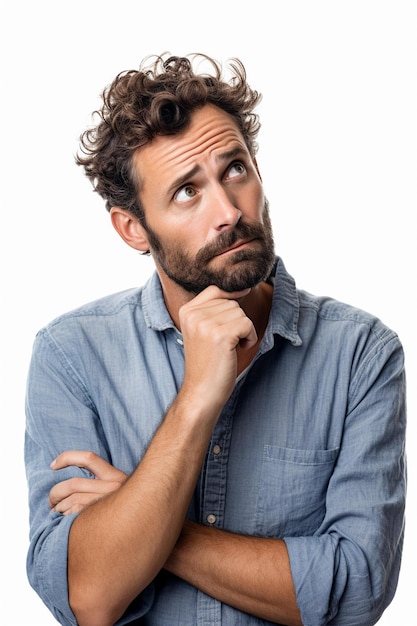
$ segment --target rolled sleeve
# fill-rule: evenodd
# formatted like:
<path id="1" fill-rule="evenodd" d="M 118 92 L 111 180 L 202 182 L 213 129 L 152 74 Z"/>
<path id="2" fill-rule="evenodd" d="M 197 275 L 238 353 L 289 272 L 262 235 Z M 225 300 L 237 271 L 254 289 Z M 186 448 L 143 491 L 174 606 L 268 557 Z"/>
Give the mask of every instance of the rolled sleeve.
<path id="1" fill-rule="evenodd" d="M 55 514 L 47 524 L 42 528 L 37 529 L 31 540 L 30 549 L 28 553 L 27 564 L 28 577 L 31 585 L 38 594 L 60 624 L 67 626 L 76 626 L 77 622 L 68 602 L 67 567 L 67 550 L 69 531 L 75 515 L 64 516 Z"/>

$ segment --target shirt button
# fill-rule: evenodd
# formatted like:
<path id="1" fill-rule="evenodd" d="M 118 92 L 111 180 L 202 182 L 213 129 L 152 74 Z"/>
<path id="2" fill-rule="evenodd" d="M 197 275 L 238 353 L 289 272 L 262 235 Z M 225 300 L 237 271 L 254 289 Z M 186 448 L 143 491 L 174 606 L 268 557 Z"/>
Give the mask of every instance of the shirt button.
<path id="1" fill-rule="evenodd" d="M 214 444 L 213 450 L 213 454 L 215 455 L 219 455 L 221 451 L 221 447 L 217 444 L 215 446 Z"/>
<path id="2" fill-rule="evenodd" d="M 216 516 L 213 514 L 209 514 L 206 519 L 209 524 L 214 524 L 216 521 Z"/>

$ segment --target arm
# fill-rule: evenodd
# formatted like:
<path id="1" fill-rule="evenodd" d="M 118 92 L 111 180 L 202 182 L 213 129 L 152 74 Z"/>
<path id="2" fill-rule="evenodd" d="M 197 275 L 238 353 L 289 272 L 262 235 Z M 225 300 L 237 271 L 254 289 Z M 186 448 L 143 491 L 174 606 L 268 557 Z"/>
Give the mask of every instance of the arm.
<path id="1" fill-rule="evenodd" d="M 114 624 L 130 603 L 152 580 L 163 565 L 179 534 L 201 465 L 209 436 L 210 422 L 206 423 L 207 429 L 197 428 L 198 416 L 188 411 L 186 418 L 180 399 L 169 412 L 137 469 L 119 489 L 87 507 L 75 520 L 72 526 L 69 539 L 68 570 L 70 603 L 80 625 L 95 624 L 102 626 Z"/>
<path id="2" fill-rule="evenodd" d="M 256 334 L 252 324 L 232 297 L 237 294 L 224 294 L 215 288 L 209 288 L 181 310 L 181 327 L 183 332 L 186 368 L 183 385 L 138 467 L 120 488 L 84 509 L 73 522 L 69 536 L 68 563 L 69 594 L 71 606 L 81 626 L 113 624 L 123 613 L 132 600 L 148 585 L 163 566 L 181 531 L 190 498 L 195 487 L 212 429 L 224 404 L 231 392 L 236 377 L 237 365 L 236 348 L 241 339 L 245 339 L 249 348 L 256 340 Z"/>
<path id="3" fill-rule="evenodd" d="M 288 556 L 285 544 L 282 540 L 256 537 L 247 537 L 186 521 L 179 539 L 165 565 L 167 570 L 219 600 L 245 612 L 270 621 L 291 626 L 298 626 L 302 624 L 297 604 Z"/>
<path id="4" fill-rule="evenodd" d="M 233 386 L 236 375 L 236 346 L 243 338 L 249 348 L 257 341 L 253 325 L 233 298 L 246 294 L 224 294 L 216 288 L 209 288 L 184 309 L 182 316 L 186 371 L 181 391 L 166 415 L 145 459 L 146 438 L 155 432 L 146 422 L 138 442 L 138 460 L 144 461 L 120 488 L 76 515 L 62 515 L 56 505 L 51 513 L 47 497 L 55 484 L 69 479 L 94 477 L 86 468 L 55 466 L 56 472 L 50 468 L 51 461 L 65 450 L 91 450 L 110 463 L 110 448 L 96 402 L 98 390 L 91 378 L 88 359 L 90 353 L 84 346 L 89 319 L 70 316 L 41 331 L 36 338 L 28 376 L 26 400 L 25 462 L 29 491 L 30 523 L 30 545 L 28 550 L 27 569 L 30 583 L 61 624 L 74 625 L 76 620 L 68 600 L 68 582 L 71 588 L 70 600 L 78 612 L 85 610 L 87 617 L 78 621 L 96 619 L 100 624 L 113 623 L 126 608 L 134 593 L 135 603 L 129 607 L 129 618 L 138 618 L 149 610 L 154 589 L 150 586 L 140 593 L 156 569 L 165 562 L 169 542 L 173 546 L 181 529 L 182 523 L 213 425 Z M 135 579 L 128 589 L 112 583 L 119 580 L 113 559 L 116 552 L 120 571 L 131 566 L 135 571 Z M 126 445 L 127 455 L 119 454 L 130 474 L 134 461 L 134 446 Z M 96 616 L 89 610 L 97 606 L 103 611 Z M 118 436 L 117 423 L 113 432 L 109 422 L 110 436 Z M 99 334 L 90 337 L 100 349 Z M 78 572 L 70 565 L 77 560 L 81 564 Z M 115 411 L 125 408 L 118 402 Z M 132 545 L 139 551 L 132 555 Z M 84 531 L 91 541 L 85 540 Z M 156 534 L 156 547 L 152 546 Z"/>
<path id="5" fill-rule="evenodd" d="M 165 564 L 164 568 L 217 599 L 252 615 L 291 626 L 299 626 L 301 622 L 297 605 L 286 546 L 282 540 L 245 537 L 186 521 L 176 544 Z M 95 480 L 78 478 L 64 481 L 55 485 L 50 494 L 50 506 L 66 515 L 74 511 L 79 511 L 111 492 L 119 489 L 127 476 L 93 453 L 84 451 L 67 451 L 58 456 L 53 465 L 56 470 L 72 465 L 86 468 L 95 475 Z"/>

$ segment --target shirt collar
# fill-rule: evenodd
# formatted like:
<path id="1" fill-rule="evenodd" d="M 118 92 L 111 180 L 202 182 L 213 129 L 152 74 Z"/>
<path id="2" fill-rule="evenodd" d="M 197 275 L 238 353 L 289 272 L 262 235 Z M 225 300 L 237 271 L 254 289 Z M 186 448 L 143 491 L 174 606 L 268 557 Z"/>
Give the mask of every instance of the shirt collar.
<path id="1" fill-rule="evenodd" d="M 146 324 L 150 328 L 157 331 L 163 331 L 169 328 L 175 328 L 173 321 L 165 305 L 161 284 L 157 273 L 156 269 L 143 288 L 142 298 L 143 312 Z"/>
<path id="2" fill-rule="evenodd" d="M 303 343 L 298 332 L 299 310 L 299 300 L 295 282 L 294 280 L 286 270 L 283 262 L 280 257 L 276 257 L 276 261 L 270 276 L 269 281 L 274 285 L 274 289 L 270 319 L 267 331 L 270 330 L 272 334 L 278 334 L 287 339 L 295 346 L 299 346 Z"/>
<path id="3" fill-rule="evenodd" d="M 301 345 L 302 341 L 298 333 L 299 305 L 298 296 L 294 279 L 288 274 L 281 258 L 277 256 L 269 280 L 274 286 L 274 292 L 270 320 L 268 328 L 273 334 L 278 334 L 287 339 L 295 346 Z M 161 285 L 157 272 L 155 271 L 144 286 L 142 295 L 143 311 L 146 323 L 152 330 L 163 331 L 170 328 L 176 328 L 166 308 Z"/>

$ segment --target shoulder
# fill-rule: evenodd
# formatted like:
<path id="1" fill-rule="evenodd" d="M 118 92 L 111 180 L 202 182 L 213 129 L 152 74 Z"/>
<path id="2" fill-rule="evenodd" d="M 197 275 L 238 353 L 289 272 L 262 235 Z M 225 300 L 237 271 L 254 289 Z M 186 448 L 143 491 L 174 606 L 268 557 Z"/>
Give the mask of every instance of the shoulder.
<path id="1" fill-rule="evenodd" d="M 141 304 L 142 288 L 134 288 L 108 295 L 82 305 L 60 315 L 48 323 L 43 330 L 51 330 L 67 324 L 92 318 L 106 318 L 128 314 L 133 309 L 141 308 Z"/>
<path id="2" fill-rule="evenodd" d="M 353 305 L 327 296 L 317 296 L 303 290 L 298 290 L 300 319 L 300 332 L 309 331 L 334 338 L 338 337 L 346 346 L 366 342 L 369 349 L 372 344 L 376 350 L 384 349 L 388 346 L 392 349 L 403 349 L 397 333 L 383 322 L 380 317 L 371 312 L 364 310 Z"/>
<path id="3" fill-rule="evenodd" d="M 130 333 L 133 328 L 139 329 L 143 324 L 142 298 L 143 287 L 126 290 L 106 296 L 84 304 L 60 315 L 52 320 L 37 332 L 35 342 L 38 346 L 43 345 L 51 347 L 66 346 L 78 350 L 81 345 L 85 348 L 86 343 L 96 344 L 104 339 L 108 342 L 113 338 L 121 340 Z"/>

